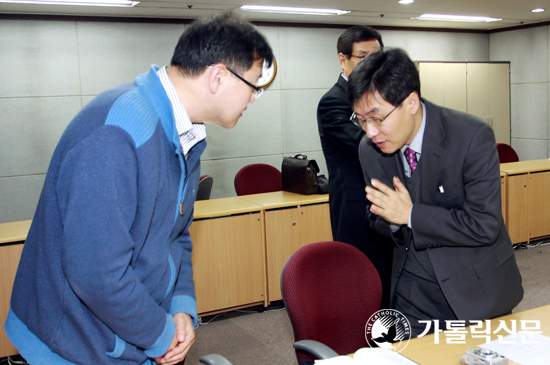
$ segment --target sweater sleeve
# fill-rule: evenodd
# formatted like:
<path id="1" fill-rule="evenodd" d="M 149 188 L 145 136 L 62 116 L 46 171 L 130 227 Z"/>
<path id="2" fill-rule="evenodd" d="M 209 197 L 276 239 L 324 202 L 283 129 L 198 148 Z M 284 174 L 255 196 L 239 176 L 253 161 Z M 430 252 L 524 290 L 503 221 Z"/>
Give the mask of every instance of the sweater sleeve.
<path id="1" fill-rule="evenodd" d="M 193 271 L 191 259 L 192 251 L 192 242 L 187 226 L 179 239 L 179 243 L 181 246 L 183 251 L 179 270 L 179 274 L 176 282 L 169 313 L 173 315 L 177 313 L 185 313 L 191 316 L 193 320 L 193 326 L 196 326 L 198 316 L 197 313 L 197 309 L 193 276 Z"/>
<path id="2" fill-rule="evenodd" d="M 81 141 L 69 151 L 62 164 L 56 190 L 63 221 L 63 235 L 61 258 L 64 272 L 72 289 L 91 312 L 123 340 L 145 350 L 146 354 L 151 357 L 161 356 L 167 351 L 175 332 L 175 324 L 172 318 L 155 302 L 130 265 L 135 244 L 134 239 L 130 233 L 138 207 L 137 184 L 137 165 L 135 145 L 130 137 L 118 127 L 107 126 L 101 128 Z"/>

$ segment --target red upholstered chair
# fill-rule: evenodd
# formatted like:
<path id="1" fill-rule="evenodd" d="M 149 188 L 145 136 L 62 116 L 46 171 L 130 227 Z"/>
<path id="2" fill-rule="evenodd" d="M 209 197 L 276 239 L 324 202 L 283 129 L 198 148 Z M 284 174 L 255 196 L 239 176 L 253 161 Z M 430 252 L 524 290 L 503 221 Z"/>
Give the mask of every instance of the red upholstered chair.
<path id="1" fill-rule="evenodd" d="M 520 161 L 518 156 L 514 149 L 509 145 L 504 143 L 497 143 L 497 148 L 499 156 L 500 163 L 516 162 Z"/>
<path id="2" fill-rule="evenodd" d="M 293 254 L 284 267 L 281 277 L 281 290 L 288 314 L 294 330 L 296 352 L 299 364 L 304 360 L 313 362 L 315 358 L 326 358 L 355 352 L 360 348 L 368 346 L 365 336 L 365 327 L 370 316 L 381 308 L 382 285 L 377 271 L 368 258 L 356 248 L 348 244 L 334 241 L 328 241 L 310 244 L 301 248 Z M 302 340 L 312 340 L 320 342 L 330 348 L 323 347 L 319 350 L 309 347 L 310 341 Z"/>
<path id="3" fill-rule="evenodd" d="M 272 192 L 282 190 L 282 180 L 281 173 L 277 168 L 267 164 L 259 163 L 247 165 L 240 169 L 236 175 L 234 181 L 235 188 L 237 196 L 245 195 Z"/>

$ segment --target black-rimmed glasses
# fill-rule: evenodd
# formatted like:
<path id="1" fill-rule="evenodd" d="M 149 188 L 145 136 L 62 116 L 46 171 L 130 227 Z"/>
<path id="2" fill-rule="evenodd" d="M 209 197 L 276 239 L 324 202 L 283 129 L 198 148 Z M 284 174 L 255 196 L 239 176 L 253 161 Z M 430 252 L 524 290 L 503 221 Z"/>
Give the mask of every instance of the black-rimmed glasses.
<path id="1" fill-rule="evenodd" d="M 239 75 L 228 67 L 226 67 L 229 72 L 230 72 L 253 89 L 253 92 L 255 99 L 258 99 L 261 95 L 263 93 L 264 89 L 261 89 L 254 85 L 249 82 L 241 76 Z"/>
<path id="2" fill-rule="evenodd" d="M 385 116 L 381 118 L 375 117 L 363 118 L 359 118 L 355 112 L 351 115 L 350 120 L 356 125 L 362 128 L 366 125 L 370 123 L 372 123 L 376 125 L 376 126 L 380 126 L 383 121 L 387 119 L 390 115 L 394 111 L 399 107 L 400 107 L 402 103 L 400 103 L 400 104 L 396 106 Z"/>

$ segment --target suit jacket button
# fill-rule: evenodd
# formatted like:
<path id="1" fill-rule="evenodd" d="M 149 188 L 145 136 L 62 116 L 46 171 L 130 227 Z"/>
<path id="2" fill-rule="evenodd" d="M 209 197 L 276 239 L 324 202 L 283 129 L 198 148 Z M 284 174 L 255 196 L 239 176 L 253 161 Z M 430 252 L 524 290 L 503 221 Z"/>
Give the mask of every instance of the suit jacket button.
<path id="1" fill-rule="evenodd" d="M 182 201 L 180 204 L 180 215 L 183 216 L 184 214 L 184 205 Z"/>

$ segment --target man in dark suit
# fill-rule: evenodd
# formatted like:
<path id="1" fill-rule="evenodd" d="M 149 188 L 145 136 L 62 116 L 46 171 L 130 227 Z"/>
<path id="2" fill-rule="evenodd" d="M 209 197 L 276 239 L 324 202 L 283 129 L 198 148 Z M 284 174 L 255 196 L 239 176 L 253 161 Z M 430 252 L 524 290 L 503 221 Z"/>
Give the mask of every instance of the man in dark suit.
<path id="1" fill-rule="evenodd" d="M 377 31 L 367 26 L 358 25 L 347 29 L 339 38 L 337 43 L 338 57 L 342 71 L 337 82 L 320 100 L 317 113 L 318 125 L 321 143 L 329 174 L 329 202 L 332 231 L 334 240 L 347 243 L 356 247 L 366 254 L 377 269 L 381 277 L 385 294 L 382 306 L 386 308 L 389 303 L 389 286 L 391 271 L 391 251 L 380 241 L 385 240 L 370 229 L 365 218 L 366 198 L 364 192 L 365 187 L 358 155 L 358 149 L 359 143 L 364 134 L 363 130 L 350 121 L 352 110 L 347 94 L 346 87 L 348 76 L 362 59 L 372 52 L 377 52 L 384 46 L 380 35 Z"/>
<path id="2" fill-rule="evenodd" d="M 394 252 L 391 293 L 391 306 L 404 314 L 411 321 L 412 334 L 416 336 L 424 331 L 427 325 L 418 320 L 439 320 L 442 328 L 447 320 L 482 320 L 509 313 L 523 298 L 523 289 L 511 242 L 502 218 L 499 162 L 493 130 L 476 116 L 440 107 L 420 98 L 420 80 L 415 66 L 404 51 L 395 48 L 371 55 L 353 71 L 348 84 L 348 93 L 355 112 L 352 120 L 362 126 L 366 133 L 360 144 L 359 155 L 367 187 L 367 218 L 372 228 L 393 239 Z"/>

